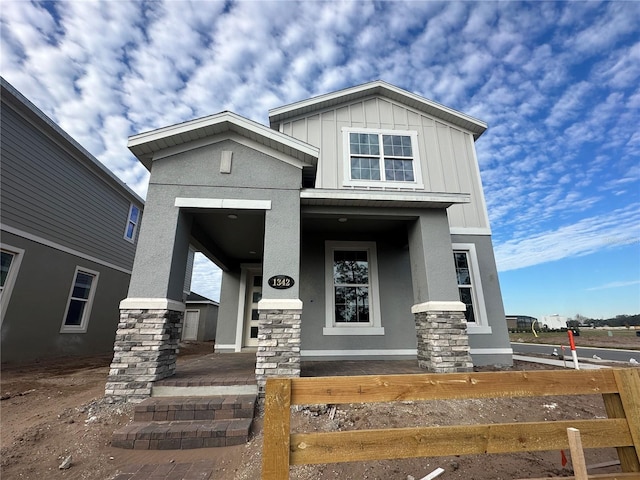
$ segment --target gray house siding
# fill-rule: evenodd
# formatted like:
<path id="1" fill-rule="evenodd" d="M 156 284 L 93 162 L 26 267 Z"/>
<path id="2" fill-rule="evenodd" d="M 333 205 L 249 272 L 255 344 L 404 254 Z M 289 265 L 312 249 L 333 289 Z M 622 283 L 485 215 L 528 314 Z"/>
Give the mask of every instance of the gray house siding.
<path id="1" fill-rule="evenodd" d="M 111 352 L 119 315 L 118 304 L 126 296 L 130 275 L 114 269 L 8 233 L 2 232 L 2 243 L 25 250 L 6 310 L 1 330 L 1 347 L 2 362 L 18 362 L 67 355 L 85 355 Z M 99 273 L 97 284 L 86 332 L 82 333 L 60 333 L 76 267 L 88 269 Z"/>
<path id="2" fill-rule="evenodd" d="M 133 265 L 139 274 L 133 278 L 128 297 L 156 297 L 181 301 L 184 270 L 167 265 L 159 259 L 184 254 L 186 258 L 185 244 L 188 248 L 194 218 L 201 214 L 206 215 L 206 209 L 178 209 L 175 205 L 176 198 L 205 199 L 227 199 L 269 201 L 273 207 L 267 210 L 261 221 L 268 225 L 267 216 L 277 228 L 274 235 L 295 227 L 293 223 L 299 221 L 299 190 L 301 186 L 301 169 L 287 164 L 273 157 L 232 140 L 221 138 L 218 142 L 156 160 L 153 164 L 147 198 L 146 220 L 141 229 L 141 243 Z M 295 248 L 299 238 L 288 238 L 279 255 L 274 257 L 272 269 L 297 277 L 297 265 L 292 264 L 293 259 L 287 252 Z M 220 161 L 223 151 L 233 151 L 231 175 L 220 173 Z M 237 270 L 240 262 L 249 262 L 253 258 L 246 252 L 239 262 L 235 258 L 229 267 Z M 297 296 L 297 286 L 286 293 L 292 297 Z M 199 216 L 197 220 L 205 225 L 209 220 Z M 180 236 L 181 247 L 174 242 Z M 176 222 L 181 226 L 176 236 Z M 268 228 L 264 235 L 269 236 Z M 242 239 L 242 234 L 235 233 Z"/>
<path id="3" fill-rule="evenodd" d="M 489 225 L 473 142 L 473 134 L 383 97 L 373 97 L 317 112 L 311 115 L 286 121 L 279 127 L 282 132 L 321 148 L 315 188 L 343 188 L 344 175 L 343 162 L 346 157 L 343 146 L 343 128 L 361 128 L 382 130 L 418 131 L 418 144 L 424 191 L 455 193 L 463 192 L 471 194 L 471 202 L 463 205 L 454 205 L 448 209 L 450 226 L 461 228 L 488 229 Z"/>
<path id="4" fill-rule="evenodd" d="M 239 300 L 240 286 L 240 279 L 241 275 L 239 271 L 228 272 L 223 272 L 221 287 L 220 304 L 218 315 L 216 338 L 216 350 L 220 350 L 233 351 L 236 340 L 238 313 L 239 309 L 242 304 Z"/>
<path id="5" fill-rule="evenodd" d="M 406 245 L 406 231 L 401 230 L 395 233 L 379 234 L 360 234 L 337 237 L 333 233 L 325 234 L 317 231 L 303 232 L 303 240 L 301 274 L 301 299 L 304 305 L 302 319 L 301 340 L 302 358 L 307 360 L 322 359 L 354 359 L 379 358 L 383 355 L 385 359 L 404 358 L 415 358 L 416 339 L 414 318 L 410 311 L 413 302 L 411 270 L 408 250 L 402 247 L 402 237 Z M 323 335 L 326 316 L 325 265 L 325 242 L 329 240 L 365 242 L 370 240 L 376 243 L 380 297 L 381 323 L 385 330 L 384 335 Z M 328 352 L 333 352 L 329 357 Z"/>
<path id="6" fill-rule="evenodd" d="M 2 224 L 36 236 L 42 237 L 129 270 L 135 254 L 135 246 L 124 239 L 130 205 L 133 201 L 142 211 L 142 203 L 131 195 L 115 189 L 112 183 L 104 180 L 99 171 L 70 148 L 53 139 L 52 134 L 38 128 L 46 128 L 31 122 L 3 102 L 1 123 L 2 145 L 2 181 L 1 186 Z"/>
<path id="7" fill-rule="evenodd" d="M 2 293 L 2 362 L 24 361 L 61 355 L 81 355 L 111 351 L 119 317 L 119 302 L 126 296 L 138 235 L 131 241 L 125 238 L 130 206 L 134 203 L 140 210 L 139 226 L 144 202 L 85 150 L 2 78 L 2 108 L 0 122 L 2 173 L 0 177 L 1 226 L 3 247 L 21 249 L 20 262 L 10 289 Z M 97 273 L 90 314 L 84 321 L 87 328 L 71 333 L 61 330 L 77 268 Z"/>
<path id="8" fill-rule="evenodd" d="M 484 235 L 452 235 L 452 243 L 475 244 L 483 291 L 488 325 L 491 329 L 491 334 L 470 334 L 469 338 L 474 364 L 481 365 L 485 363 L 504 363 L 512 357 L 510 353 L 491 353 L 493 348 L 499 347 L 504 348 L 508 347 L 510 343 L 502 299 L 491 237 Z M 484 363 L 476 363 L 476 358 L 480 359 L 481 353 L 485 358 Z"/>

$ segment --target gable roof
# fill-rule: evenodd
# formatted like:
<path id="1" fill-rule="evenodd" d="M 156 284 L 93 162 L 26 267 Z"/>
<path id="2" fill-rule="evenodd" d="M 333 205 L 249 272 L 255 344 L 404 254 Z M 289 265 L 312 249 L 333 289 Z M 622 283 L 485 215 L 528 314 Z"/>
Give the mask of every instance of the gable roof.
<path id="1" fill-rule="evenodd" d="M 219 303 L 204 296 L 198 294 L 194 292 L 190 292 L 188 296 L 187 295 L 186 303 L 196 303 L 211 304 L 219 307 Z"/>
<path id="2" fill-rule="evenodd" d="M 485 122 L 395 86 L 381 80 L 375 81 L 314 97 L 287 105 L 269 110 L 270 127 L 278 130 L 279 124 L 288 119 L 356 100 L 375 95 L 383 96 L 398 102 L 459 127 L 472 133 L 475 139 L 479 138 L 488 126 Z"/>
<path id="3" fill-rule="evenodd" d="M 319 153 L 318 149 L 308 144 L 229 111 L 225 111 L 220 113 L 161 128 L 129 137 L 128 147 L 147 169 L 151 170 L 152 159 L 155 153 L 161 150 L 227 132 L 233 132 L 294 158 L 315 169 Z"/>

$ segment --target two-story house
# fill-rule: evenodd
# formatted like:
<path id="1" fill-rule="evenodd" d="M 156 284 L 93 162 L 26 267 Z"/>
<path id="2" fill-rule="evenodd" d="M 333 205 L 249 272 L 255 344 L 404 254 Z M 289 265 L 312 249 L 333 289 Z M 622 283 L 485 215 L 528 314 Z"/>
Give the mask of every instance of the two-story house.
<path id="1" fill-rule="evenodd" d="M 150 382 L 171 374 L 184 306 L 180 293 L 190 243 L 224 270 L 216 336 L 217 352 L 257 351 L 256 375 L 261 383 L 267 375 L 299 375 L 300 359 L 416 359 L 428 370 L 440 372 L 469 370 L 472 365 L 511 364 L 511 353 L 474 142 L 488 128 L 483 122 L 379 80 L 271 110 L 269 128 L 228 111 L 130 137 L 129 148 L 151 173 L 146 209 L 128 297 L 120 305 L 124 319 L 116 344 L 114 365 L 106 393 L 128 396 L 127 370 L 152 359 L 159 365 L 139 379 Z M 117 353 L 132 350 L 131 331 L 138 339 L 152 317 L 156 319 L 156 335 L 168 338 L 157 345 L 162 355 L 139 356 Z"/>
<path id="2" fill-rule="evenodd" d="M 10 84 L 1 78 L 0 152 L 1 156 L 0 194 L 1 266 L 0 289 L 2 362 L 26 361 L 54 356 L 110 353 L 119 316 L 118 304 L 127 294 L 144 201 Z"/>

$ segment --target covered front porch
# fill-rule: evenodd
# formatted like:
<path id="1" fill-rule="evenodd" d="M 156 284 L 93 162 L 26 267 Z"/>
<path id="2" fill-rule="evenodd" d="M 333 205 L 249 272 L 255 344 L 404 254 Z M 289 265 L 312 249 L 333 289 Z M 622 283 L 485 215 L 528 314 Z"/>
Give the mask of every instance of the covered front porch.
<path id="1" fill-rule="evenodd" d="M 154 384 L 154 389 L 159 389 L 167 387 L 192 388 L 201 387 L 215 387 L 257 385 L 255 373 L 256 359 L 256 352 L 241 352 L 239 353 L 210 353 L 178 359 L 176 371 L 172 376 L 158 381 Z M 424 369 L 419 367 L 417 359 L 411 360 L 348 360 L 336 362 L 331 360 L 319 361 L 301 361 L 301 376 L 306 377 L 364 375 L 380 375 L 425 373 Z"/>

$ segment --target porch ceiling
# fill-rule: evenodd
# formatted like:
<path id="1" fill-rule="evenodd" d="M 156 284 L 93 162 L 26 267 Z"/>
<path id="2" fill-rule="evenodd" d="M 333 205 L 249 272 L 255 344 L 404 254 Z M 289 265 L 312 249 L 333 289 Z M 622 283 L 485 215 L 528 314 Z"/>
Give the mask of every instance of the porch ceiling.
<path id="1" fill-rule="evenodd" d="M 192 212 L 193 218 L 192 235 L 195 241 L 195 245 L 207 256 L 222 268 L 228 268 L 241 263 L 249 263 L 260 261 L 263 255 L 265 215 L 264 210 L 240 210 L 221 209 L 196 212 Z"/>

